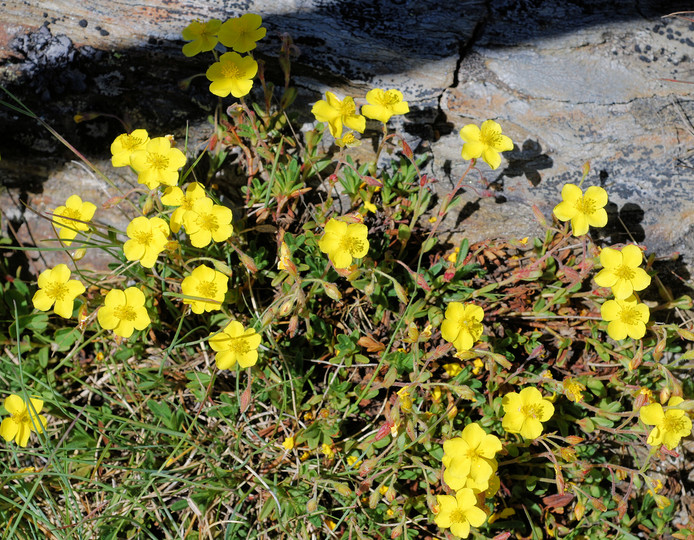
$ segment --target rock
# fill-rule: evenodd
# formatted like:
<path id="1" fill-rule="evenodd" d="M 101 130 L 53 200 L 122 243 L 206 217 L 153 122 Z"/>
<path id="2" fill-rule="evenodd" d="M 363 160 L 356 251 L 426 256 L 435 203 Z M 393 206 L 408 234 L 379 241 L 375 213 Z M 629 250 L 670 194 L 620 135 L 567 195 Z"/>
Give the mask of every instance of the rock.
<path id="1" fill-rule="evenodd" d="M 534 203 L 548 219 L 565 182 L 579 183 L 583 164 L 590 161 L 591 171 L 584 185 L 602 185 L 608 192 L 611 200 L 608 228 L 593 232 L 611 242 L 640 241 L 659 255 L 682 251 L 690 263 L 694 254 L 694 187 L 687 154 L 694 132 L 685 120 L 694 110 L 688 101 L 692 87 L 663 80 L 692 78 L 688 63 L 694 47 L 694 26 L 680 20 L 656 18 L 673 7 L 654 2 L 642 3 L 640 11 L 628 1 L 616 7 L 599 2 L 543 5 L 530 2 L 494 1 L 486 27 L 462 62 L 458 85 L 444 91 L 440 108 L 456 129 L 433 145 L 436 169 L 450 163 L 450 178 L 457 178 L 468 165 L 457 157 L 462 143 L 456 132 L 462 125 L 494 117 L 517 144 L 517 150 L 507 153 L 508 162 L 495 172 L 480 164 L 484 176 L 507 202 L 527 210 Z M 461 224 L 466 234 L 477 240 L 485 237 L 494 214 L 472 214 Z M 511 211 L 505 225 L 519 236 L 537 233 L 537 227 L 515 217 Z M 608 23 L 614 9 L 619 13 L 618 21 Z M 469 181 L 480 188 L 476 176 Z M 536 6 L 532 11 L 518 6 Z"/>
<path id="2" fill-rule="evenodd" d="M 517 144 L 496 172 L 480 163 L 483 182 L 476 173 L 468 176 L 462 203 L 442 228 L 475 241 L 509 234 L 519 237 L 542 233 L 530 208 L 535 204 L 548 219 L 564 182 L 578 182 L 584 162 L 590 161 L 592 170 L 585 185 L 601 184 L 610 192 L 610 222 L 606 230 L 594 232 L 609 242 L 638 241 L 662 257 L 678 250 L 694 261 L 694 202 L 688 155 L 694 133 L 685 120 L 694 111 L 688 101 L 691 86 L 661 80 L 694 78 L 689 66 L 694 44 L 694 24 L 659 17 L 679 8 L 677 3 L 585 0 L 557 3 L 529 0 L 349 1 L 309 0 L 214 3 L 192 0 L 183 8 L 166 0 L 153 0 L 145 6 L 95 0 L 80 4 L 58 0 L 46 8 L 35 3 L 12 4 L 0 23 L 0 80 L 85 154 L 95 160 L 107 160 L 110 141 L 125 129 L 116 119 L 105 115 L 89 123 L 75 124 L 71 118 L 75 113 L 95 111 L 121 117 L 132 127 L 146 126 L 155 136 L 173 132 L 181 141 L 188 125 L 192 150 L 201 150 L 210 129 L 205 119 L 216 103 L 204 79 L 196 78 L 184 92 L 178 82 L 207 68 L 207 58 L 186 59 L 181 53 L 180 31 L 194 18 L 228 18 L 248 11 L 262 14 L 269 34 L 253 54 L 265 61 L 268 78 L 282 81 L 277 59 L 284 33 L 293 36 L 292 78 L 300 90 L 298 105 L 310 122 L 309 107 L 328 89 L 362 98 L 371 87 L 401 88 L 412 110 L 401 125 L 409 143 L 433 152 L 428 172 L 436 178 L 439 195 L 448 194 L 467 165 L 460 157 L 459 128 L 494 117 Z M 2 184 L 35 196 L 57 184 L 48 179 L 75 157 L 33 120 L 3 110 L 0 119 L 6 127 L 0 135 Z M 61 183 L 80 190 L 80 176 L 60 174 Z"/>

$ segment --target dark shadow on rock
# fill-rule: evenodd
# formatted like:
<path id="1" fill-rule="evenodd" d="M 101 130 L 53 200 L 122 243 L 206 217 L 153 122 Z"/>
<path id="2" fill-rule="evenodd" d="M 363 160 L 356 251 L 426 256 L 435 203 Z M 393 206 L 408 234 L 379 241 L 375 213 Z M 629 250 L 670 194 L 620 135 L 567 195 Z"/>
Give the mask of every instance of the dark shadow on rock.
<path id="1" fill-rule="evenodd" d="M 622 1 L 606 3 L 601 0 L 564 1 L 528 0 L 440 0 L 432 3 L 418 0 L 328 0 L 315 2 L 315 8 L 264 17 L 268 33 L 255 52 L 256 58 L 266 60 L 267 79 L 281 84 L 282 78 L 277 59 L 283 34 L 290 33 L 299 52 L 292 66 L 292 76 L 317 80 L 328 86 L 422 68 L 443 58 L 460 58 L 476 38 L 486 47 L 503 47 L 577 31 L 590 26 L 663 15 L 682 8 L 682 2 Z M 178 82 L 206 70 L 210 62 L 209 54 L 186 59 L 181 52 L 182 41 L 165 41 L 154 37 L 140 47 L 114 51 L 74 46 L 75 36 L 53 35 L 48 22 L 36 32 L 18 37 L 10 44 L 15 56 L 9 60 L 21 75 L 7 87 L 86 155 L 107 157 L 111 140 L 124 131 L 118 120 L 104 116 L 75 125 L 72 117 L 78 113 L 106 113 L 122 118 L 133 127 L 144 127 L 159 136 L 170 132 L 182 138 L 187 123 L 203 121 L 213 109 L 217 99 L 209 93 L 206 78 L 195 78 L 186 90 L 179 89 Z M 4 128 L 0 134 L 0 185 L 22 186 L 32 192 L 39 192 L 47 171 L 75 157 L 33 120 L 0 107 L 0 121 Z M 450 125 L 436 119 L 441 115 L 434 94 L 414 81 L 408 98 L 433 103 L 416 111 L 415 121 L 406 120 L 405 129 L 426 140 L 443 135 Z M 316 93 L 303 87 L 296 107 L 303 107 L 319 97 Z M 227 10 L 226 16 L 238 16 L 243 12 Z M 309 108 L 302 113 L 310 120 Z"/>
<path id="2" fill-rule="evenodd" d="M 542 180 L 540 170 L 552 168 L 553 164 L 552 158 L 542 152 L 541 145 L 536 141 L 528 138 L 522 145 L 521 149 L 515 144 L 513 150 L 504 153 L 504 157 L 508 160 L 508 165 L 501 171 L 499 175 L 489 186 L 496 186 L 496 190 L 503 190 L 503 177 L 511 177 L 509 178 L 524 176 L 533 187 L 537 187 Z"/>
<path id="3" fill-rule="evenodd" d="M 608 244 L 642 243 L 645 239 L 645 232 L 642 225 L 645 213 L 641 207 L 634 203 L 626 203 L 620 209 L 615 203 L 609 202 L 605 208 L 608 215 L 608 223 L 604 228 L 598 229 L 593 228 L 591 231 L 596 239 L 600 239 Z"/>

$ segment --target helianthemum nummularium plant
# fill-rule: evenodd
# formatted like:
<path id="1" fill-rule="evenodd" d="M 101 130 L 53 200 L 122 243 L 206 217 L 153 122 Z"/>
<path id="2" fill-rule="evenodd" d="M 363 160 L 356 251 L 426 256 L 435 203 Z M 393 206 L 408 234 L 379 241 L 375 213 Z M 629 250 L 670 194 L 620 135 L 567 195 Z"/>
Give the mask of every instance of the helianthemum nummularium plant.
<path id="1" fill-rule="evenodd" d="M 152 323 L 144 305 L 145 301 L 145 295 L 141 290 L 135 287 L 130 287 L 123 290 L 112 290 L 107 293 L 102 307 L 98 310 L 97 317 L 99 323 L 104 329 L 111 330 L 119 337 L 128 338 L 133 334 L 134 330 L 142 330 Z"/>
<path id="2" fill-rule="evenodd" d="M 150 140 L 148 133 L 145 129 L 137 129 L 130 133 L 125 133 L 118 136 L 111 145 L 111 150 L 112 156 L 111 160 L 114 167 L 122 167 L 129 166 L 131 155 L 135 152 L 141 150 L 145 150 L 147 144 Z"/>
<path id="3" fill-rule="evenodd" d="M 386 124 L 393 115 L 403 115 L 409 112 L 409 106 L 407 102 L 403 100 L 403 94 L 398 90 L 392 89 L 385 91 L 379 88 L 376 88 L 369 91 L 366 95 L 367 105 L 362 106 L 361 111 L 365 117 L 379 121 Z"/>
<path id="4" fill-rule="evenodd" d="M 139 216 L 131 221 L 126 230 L 126 234 L 130 239 L 123 244 L 123 251 L 127 259 L 131 261 L 139 260 L 143 267 L 148 268 L 153 267 L 159 255 L 165 248 L 168 242 L 169 226 L 163 219 L 155 217 L 149 219 L 143 216 Z"/>
<path id="5" fill-rule="evenodd" d="M 435 523 L 442 529 L 450 528 L 451 533 L 458 537 L 465 538 L 469 536 L 471 527 L 479 527 L 486 521 L 487 517 L 486 513 L 480 508 L 476 506 L 477 502 L 477 498 L 471 488 L 464 488 L 457 491 L 455 496 L 447 495 L 437 495 L 438 511 L 435 518 Z"/>
<path id="6" fill-rule="evenodd" d="M 244 329 L 243 324 L 237 321 L 232 321 L 221 331 L 210 336 L 209 343 L 211 348 L 216 351 L 215 360 L 216 364 L 219 369 L 230 369 L 238 363 L 241 368 L 251 367 L 256 364 L 258 357 L 257 349 L 260 345 L 261 339 L 260 335 L 252 328 Z"/>
<path id="7" fill-rule="evenodd" d="M 147 142 L 142 149 L 135 150 L 130 157 L 130 164 L 138 174 L 138 182 L 145 185 L 150 189 L 155 189 L 160 185 L 173 186 L 178 183 L 179 174 L 178 170 L 186 164 L 185 154 L 177 148 L 172 147 L 171 140 L 166 137 L 157 137 Z"/>
<path id="8" fill-rule="evenodd" d="M 506 394 L 503 399 L 502 404 L 505 414 L 502 421 L 502 426 L 508 433 L 518 433 L 526 439 L 534 439 L 540 436 L 543 430 L 542 422 L 548 421 L 554 415 L 554 406 L 550 401 L 544 398 L 538 389 L 531 387 L 522 389 L 519 393 L 513 392 Z"/>
<path id="9" fill-rule="evenodd" d="M 581 236 L 588 232 L 590 226 L 599 228 L 605 226 L 608 220 L 607 211 L 603 208 L 607 205 L 608 199 L 607 191 L 598 186 L 589 186 L 584 195 L 580 187 L 569 183 L 562 188 L 562 202 L 556 205 L 553 210 L 554 215 L 561 221 L 571 221 L 573 236 Z"/>
<path id="10" fill-rule="evenodd" d="M 618 340 L 622 340 L 628 337 L 635 339 L 640 339 L 645 335 L 646 327 L 650 314 L 648 307 L 644 304 L 639 302 L 635 296 L 632 295 L 627 298 L 622 300 L 617 299 L 605 301 L 601 307 L 602 319 L 609 322 L 607 329 L 608 335 L 613 339 Z"/>
<path id="11" fill-rule="evenodd" d="M 445 313 L 445 319 L 441 326 L 441 334 L 444 339 L 452 343 L 459 352 L 470 350 L 474 344 L 482 335 L 483 329 L 481 322 L 484 316 L 482 308 L 474 304 L 463 304 L 459 302 L 451 302 L 448 306 Z"/>
<path id="12" fill-rule="evenodd" d="M 655 426 L 648 435 L 647 444 L 658 447 L 664 444 L 670 451 L 679 445 L 681 438 L 691 435 L 692 428 L 692 421 L 687 415 L 686 411 L 677 407 L 685 400 L 678 396 L 669 398 L 667 410 L 664 411 L 661 403 L 655 403 L 644 406 L 639 410 L 639 414 L 641 421 L 645 424 Z"/>
<path id="13" fill-rule="evenodd" d="M 242 57 L 236 52 L 228 52 L 221 55 L 219 61 L 211 65 L 206 72 L 206 76 L 211 82 L 209 88 L 210 92 L 220 97 L 226 97 L 230 94 L 235 97 L 239 98 L 248 94 L 252 88 L 253 80 L 258 70 L 258 64 L 252 57 L 248 56 Z"/>
<path id="14" fill-rule="evenodd" d="M 355 223 L 349 224 L 339 220 L 331 218 L 326 225 L 324 234 L 319 242 L 319 246 L 322 252 L 327 254 L 334 266 L 338 269 L 346 268 L 350 266 L 354 258 L 363 258 L 368 253 L 369 247 L 369 242 L 367 238 L 368 232 L 368 228 L 363 223 Z"/>
<path id="15" fill-rule="evenodd" d="M 339 100 L 333 93 L 328 91 L 326 94 L 326 100 L 320 100 L 315 103 L 311 111 L 319 122 L 328 122 L 329 129 L 334 138 L 338 138 L 342 135 L 343 125 L 360 133 L 363 133 L 365 128 L 365 117 L 356 113 L 356 106 L 352 97 L 345 97 L 344 100 Z"/>
<path id="16" fill-rule="evenodd" d="M 492 120 L 487 120 L 479 127 L 474 124 L 469 124 L 463 127 L 460 132 L 460 136 L 464 142 L 461 154 L 463 159 L 467 160 L 476 159 L 481 157 L 492 169 L 498 168 L 501 162 L 500 152 L 508 151 L 513 149 L 513 141 L 507 136 L 503 135 L 501 126 L 496 122 Z"/>
<path id="17" fill-rule="evenodd" d="M 631 296 L 633 292 L 642 290 L 650 285 L 651 277 L 640 266 L 643 260 L 642 251 L 638 246 L 628 245 L 620 250 L 607 247 L 603 248 L 600 253 L 600 262 L 603 268 L 594 278 L 595 282 L 602 287 L 609 287 L 617 300 L 623 300 Z"/>
<path id="18" fill-rule="evenodd" d="M 193 270 L 183 281 L 181 285 L 183 295 L 186 295 L 182 303 L 190 305 L 193 312 L 199 314 L 215 310 L 220 310 L 227 290 L 228 277 L 221 273 L 205 265 L 200 265 Z"/>
<path id="19" fill-rule="evenodd" d="M 73 311 L 75 298 L 86 291 L 85 287 L 79 280 L 70 280 L 71 272 L 65 264 L 59 264 L 52 269 L 47 269 L 40 274 L 38 280 L 38 289 L 34 295 L 32 300 L 34 307 L 42 311 L 48 311 L 52 306 L 56 314 L 64 318 L 71 318 Z"/>
<path id="20" fill-rule="evenodd" d="M 72 195 L 67 200 L 64 206 L 60 206 L 54 210 L 52 220 L 58 227 L 58 235 L 65 245 L 70 246 L 78 232 L 88 231 L 89 227 L 88 222 L 93 218 L 97 206 L 90 202 L 84 201 L 77 195 Z"/>
<path id="21" fill-rule="evenodd" d="M 13 394 L 5 398 L 3 405 L 11 417 L 4 418 L 0 426 L 0 434 L 6 441 L 10 441 L 14 440 L 21 447 L 26 447 L 30 436 L 31 432 L 35 432 L 42 433 L 47 425 L 47 420 L 45 416 L 39 414 L 42 409 L 44 404 L 43 400 L 33 397 L 29 398 L 30 404 L 26 402 L 18 395 Z"/>
<path id="22" fill-rule="evenodd" d="M 265 37 L 267 30 L 262 26 L 262 18 L 259 14 L 246 13 L 240 17 L 227 20 L 221 26 L 218 32 L 218 36 L 221 43 L 239 53 L 246 53 L 256 48 L 257 44 L 256 42 Z"/>
<path id="23" fill-rule="evenodd" d="M 445 483 L 453 490 L 458 490 L 464 487 L 468 487 L 479 493 L 488 488 L 489 482 L 497 467 L 495 456 L 502 448 L 500 440 L 495 436 L 487 433 L 476 423 L 470 423 L 463 431 L 461 436 L 446 440 L 443 445 L 444 451 L 442 462 L 445 468 L 443 478 Z"/>

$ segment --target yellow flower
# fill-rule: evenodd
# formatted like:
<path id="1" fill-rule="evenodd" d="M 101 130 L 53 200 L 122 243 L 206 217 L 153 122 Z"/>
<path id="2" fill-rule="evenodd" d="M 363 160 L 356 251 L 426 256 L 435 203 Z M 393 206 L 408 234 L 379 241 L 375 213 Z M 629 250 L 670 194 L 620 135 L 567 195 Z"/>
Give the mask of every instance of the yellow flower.
<path id="1" fill-rule="evenodd" d="M 368 229 L 364 224 L 358 223 L 348 224 L 333 218 L 331 218 L 326 225 L 323 237 L 319 240 L 319 246 L 322 252 L 328 255 L 335 268 L 340 269 L 349 267 L 352 263 L 353 258 L 363 258 L 369 250 Z"/>
<path id="2" fill-rule="evenodd" d="M 444 454 L 442 461 L 445 468 L 443 479 L 451 489 L 456 490 L 467 487 L 479 492 L 484 491 L 488 488 L 490 479 L 497 467 L 494 457 L 497 452 L 501 451 L 502 447 L 500 440 L 495 436 L 487 433 L 476 423 L 470 423 L 463 431 L 460 437 L 453 438 L 445 441 L 443 446 Z"/>
<path id="3" fill-rule="evenodd" d="M 502 422 L 503 428 L 510 433 L 518 433 L 526 439 L 534 439 L 540 436 L 543 429 L 542 422 L 548 421 L 554 413 L 554 407 L 551 402 L 543 398 L 539 390 L 531 387 L 522 389 L 520 393 L 512 392 L 505 395 L 502 401 L 502 405 L 505 413 Z"/>
<path id="4" fill-rule="evenodd" d="M 294 436 L 289 436 L 291 437 L 286 437 L 282 444 L 286 451 L 289 451 L 293 449 L 295 445 L 295 440 Z"/>
<path id="5" fill-rule="evenodd" d="M 633 292 L 642 290 L 650 285 L 651 278 L 644 269 L 639 267 L 642 261 L 642 250 L 636 245 L 626 245 L 621 251 L 607 247 L 602 249 L 600 255 L 600 261 L 603 268 L 594 278 L 596 283 L 601 287 L 610 287 L 616 299 L 621 300 L 628 298 Z"/>
<path id="6" fill-rule="evenodd" d="M 197 20 L 188 25 L 182 32 L 183 39 L 190 42 L 184 45 L 182 49 L 183 54 L 187 57 L 191 57 L 196 55 L 201 52 L 205 52 L 213 50 L 218 43 L 217 34 L 222 24 L 221 20 L 213 19 L 206 22 Z"/>
<path id="7" fill-rule="evenodd" d="M 403 95 L 399 90 L 391 89 L 386 91 L 378 88 L 369 91 L 366 95 L 367 105 L 362 106 L 362 112 L 365 117 L 379 121 L 385 124 L 394 115 L 403 115 L 409 112 L 409 106 L 407 102 L 403 100 Z"/>
<path id="8" fill-rule="evenodd" d="M 288 246 L 286 242 L 282 241 L 280 247 L 280 255 L 278 263 L 278 269 L 289 272 L 296 269 L 291 259 L 291 253 Z"/>
<path id="9" fill-rule="evenodd" d="M 161 252 L 165 249 L 168 242 L 169 228 L 166 222 L 160 218 L 147 218 L 143 216 L 139 216 L 131 221 L 126 230 L 129 240 L 124 243 L 123 249 L 126 259 L 130 261 L 139 260 L 142 266 L 146 268 L 152 268 Z"/>
<path id="10" fill-rule="evenodd" d="M 187 159 L 181 150 L 171 147 L 171 140 L 166 137 L 157 137 L 147 142 L 144 148 L 136 150 L 131 154 L 130 163 L 133 168 L 138 174 L 138 183 L 146 185 L 150 189 L 155 189 L 161 184 L 172 186 L 178 183 L 179 176 L 178 169 L 184 166 Z"/>
<path id="11" fill-rule="evenodd" d="M 634 339 L 641 339 L 645 334 L 646 329 L 645 325 L 649 319 L 649 309 L 645 304 L 639 303 L 634 295 L 631 296 L 623 300 L 609 300 L 602 304 L 601 309 L 601 315 L 604 320 L 609 322 L 607 329 L 607 333 L 612 339 L 619 340 L 623 340 L 628 336 Z"/>
<path id="12" fill-rule="evenodd" d="M 375 213 L 377 212 L 377 208 L 375 204 L 374 204 L 369 201 L 364 201 L 364 203 L 363 207 L 366 211 L 367 213 L 370 212 Z"/>
<path id="13" fill-rule="evenodd" d="M 135 329 L 143 331 L 151 322 L 150 318 L 144 305 L 145 301 L 145 295 L 141 290 L 135 287 L 130 287 L 123 290 L 112 290 L 107 293 L 103 306 L 98 310 L 97 317 L 99 323 L 104 329 L 113 330 L 116 335 L 125 338 L 129 338 Z"/>
<path id="14" fill-rule="evenodd" d="M 604 227 L 607 223 L 608 217 L 604 207 L 608 201 L 608 194 L 602 187 L 592 186 L 587 189 L 585 195 L 579 187 L 569 183 L 562 188 L 562 202 L 555 206 L 553 210 L 554 215 L 561 221 L 571 221 L 573 236 L 581 236 L 588 232 L 589 226 L 598 227 Z"/>
<path id="15" fill-rule="evenodd" d="M 66 246 L 70 246 L 78 231 L 87 231 L 89 227 L 86 222 L 91 220 L 96 210 L 96 205 L 90 202 L 84 201 L 77 195 L 72 195 L 67 200 L 64 206 L 60 206 L 54 210 L 52 220 L 58 227 L 59 238 L 63 241 Z"/>
<path id="16" fill-rule="evenodd" d="M 348 466 L 352 467 L 356 467 L 363 462 L 359 460 L 358 456 L 356 456 L 352 455 L 347 457 L 347 462 Z"/>
<path id="17" fill-rule="evenodd" d="M 658 447 L 663 444 L 670 450 L 672 450 L 679 445 L 681 438 L 691 435 L 692 428 L 692 422 L 685 411 L 676 407 L 684 401 L 681 397 L 671 397 L 668 402 L 668 408 L 666 412 L 659 403 L 655 403 L 641 407 L 639 413 L 641 421 L 645 424 L 655 426 L 650 432 L 647 440 L 647 444 Z"/>
<path id="18" fill-rule="evenodd" d="M 328 459 L 332 459 L 334 456 L 334 452 L 330 445 L 323 443 L 321 447 L 321 449 L 322 453 L 328 457 Z"/>
<path id="19" fill-rule="evenodd" d="M 256 364 L 258 357 L 257 349 L 261 341 L 261 337 L 253 328 L 245 329 L 239 321 L 232 321 L 221 331 L 210 336 L 209 342 L 212 349 L 217 352 L 215 359 L 218 369 L 230 369 L 237 363 L 243 368 L 249 367 Z"/>
<path id="20" fill-rule="evenodd" d="M 454 377 L 460 373 L 462 372 L 462 367 L 460 364 L 456 363 L 447 363 L 443 365 L 444 370 L 445 370 L 449 377 Z"/>
<path id="21" fill-rule="evenodd" d="M 183 303 L 191 306 L 192 311 L 197 314 L 221 309 L 222 303 L 228 289 L 227 285 L 228 281 L 228 277 L 221 273 L 205 265 L 200 265 L 192 271 L 192 273 L 183 280 L 181 285 L 183 294 L 191 298 L 184 298 Z"/>
<path id="22" fill-rule="evenodd" d="M 85 286 L 80 282 L 76 280 L 70 280 L 71 270 L 64 264 L 59 264 L 52 269 L 46 269 L 38 276 L 38 289 L 31 300 L 35 308 L 41 311 L 47 311 L 53 306 L 56 314 L 64 318 L 71 318 L 73 310 L 75 298 L 86 291 Z"/>
<path id="23" fill-rule="evenodd" d="M 409 391 L 409 386 L 405 386 L 398 391 L 397 394 L 399 397 L 400 402 L 402 411 L 408 413 L 412 411 L 413 401 Z"/>
<path id="24" fill-rule="evenodd" d="M 436 495 L 439 510 L 434 520 L 437 526 L 443 529 L 450 528 L 451 533 L 456 536 L 466 539 L 469 535 L 471 527 L 479 527 L 484 523 L 487 517 L 486 513 L 476 505 L 477 499 L 472 489 L 464 488 L 457 491 L 455 496 L 447 495 Z"/>
<path id="25" fill-rule="evenodd" d="M 482 308 L 473 304 L 464 304 L 457 302 L 451 302 L 448 306 L 445 313 L 445 319 L 441 326 L 441 335 L 447 341 L 452 343 L 458 351 L 466 351 L 471 349 L 474 344 L 482 335 L 483 329 L 481 322 L 484 315 Z"/>
<path id="26" fill-rule="evenodd" d="M 220 60 L 209 67 L 206 73 L 206 77 L 211 81 L 209 88 L 210 92 L 217 96 L 224 97 L 228 96 L 230 93 L 237 98 L 243 97 L 249 93 L 253 84 L 253 79 L 257 73 L 258 65 L 256 61 L 250 56 L 242 57 L 236 52 L 228 52 L 221 55 Z"/>
<path id="27" fill-rule="evenodd" d="M 357 147 L 361 145 L 361 141 L 358 139 L 356 139 L 353 132 L 349 132 L 340 138 L 335 138 L 335 143 L 340 147 Z"/>
<path id="28" fill-rule="evenodd" d="M 582 391 L 587 388 L 577 380 L 573 378 L 566 378 L 562 383 L 564 390 L 564 394 L 570 401 L 578 403 L 583 399 Z"/>
<path id="29" fill-rule="evenodd" d="M 315 103 L 311 111 L 318 121 L 328 123 L 330 131 L 334 138 L 338 138 L 342 135 L 343 125 L 360 133 L 363 133 L 365 128 L 365 120 L 364 116 L 356 114 L 356 107 L 352 97 L 346 97 L 341 101 L 331 92 L 327 91 L 326 96 L 327 100 L 320 100 Z"/>
<path id="30" fill-rule="evenodd" d="M 211 241 L 220 242 L 227 240 L 233 232 L 233 228 L 231 224 L 232 218 L 232 213 L 230 209 L 224 206 L 215 204 L 208 196 L 194 200 L 191 209 L 186 212 L 183 217 L 184 226 L 193 246 L 199 248 L 209 245 Z"/>
<path id="31" fill-rule="evenodd" d="M 147 144 L 150 140 L 148 133 L 145 129 L 135 129 L 131 134 L 126 133 L 120 134 L 112 143 L 110 148 L 112 155 L 112 166 L 117 167 L 129 166 L 132 153 L 138 150 L 144 150 Z"/>
<path id="32" fill-rule="evenodd" d="M 480 128 L 473 124 L 469 124 L 463 127 L 460 132 L 460 136 L 465 142 L 462 149 L 462 156 L 464 160 L 476 159 L 480 157 L 493 169 L 497 169 L 501 162 L 500 152 L 511 150 L 513 149 L 513 142 L 508 136 L 502 135 L 502 130 L 500 125 L 492 120 L 487 120 L 481 124 Z"/>
<path id="33" fill-rule="evenodd" d="M 195 201 L 206 196 L 204 188 L 199 182 L 194 182 L 189 184 L 184 195 L 181 188 L 177 186 L 167 187 L 164 193 L 161 197 L 161 202 L 168 206 L 174 206 L 178 207 L 173 213 L 170 218 L 171 231 L 177 234 L 184 222 L 184 217 L 187 212 L 191 210 Z"/>
<path id="34" fill-rule="evenodd" d="M 456 247 L 446 258 L 447 261 L 452 263 L 456 263 L 457 262 L 457 258 L 460 251 L 460 247 Z"/>
<path id="35" fill-rule="evenodd" d="M 224 22 L 218 32 L 219 41 L 225 46 L 230 48 L 239 53 L 249 52 L 256 47 L 256 42 L 266 36 L 266 28 L 261 27 L 262 21 L 262 16 L 255 14 L 247 13 L 238 18 L 233 18 Z"/>
<path id="36" fill-rule="evenodd" d="M 0 435 L 8 442 L 14 439 L 17 444 L 22 447 L 27 447 L 31 431 L 42 433 L 47 425 L 47 420 L 44 416 L 39 414 L 43 407 L 44 402 L 38 398 L 30 397 L 30 406 L 18 395 L 13 394 L 5 398 L 3 406 L 11 416 L 4 419 L 0 425 Z"/>
<path id="37" fill-rule="evenodd" d="M 474 375 L 478 375 L 483 367 L 484 367 L 484 363 L 481 359 L 477 358 L 473 360 L 473 365 L 472 374 Z"/>

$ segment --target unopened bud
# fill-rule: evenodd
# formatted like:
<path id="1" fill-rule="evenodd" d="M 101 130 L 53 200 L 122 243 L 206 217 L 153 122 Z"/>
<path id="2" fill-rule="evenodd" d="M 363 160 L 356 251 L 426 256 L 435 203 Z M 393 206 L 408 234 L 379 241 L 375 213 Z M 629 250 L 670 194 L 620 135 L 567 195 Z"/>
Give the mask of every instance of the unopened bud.
<path id="1" fill-rule="evenodd" d="M 665 387 L 660 391 L 659 395 L 659 399 L 661 404 L 666 404 L 671 396 L 671 392 L 669 388 Z"/>
<path id="2" fill-rule="evenodd" d="M 153 198 L 150 194 L 145 201 L 142 208 L 142 215 L 146 215 L 153 210 L 154 204 Z"/>
<path id="3" fill-rule="evenodd" d="M 71 254 L 72 258 L 74 261 L 78 261 L 82 259 L 86 254 L 86 248 L 82 247 L 76 250 Z"/>

